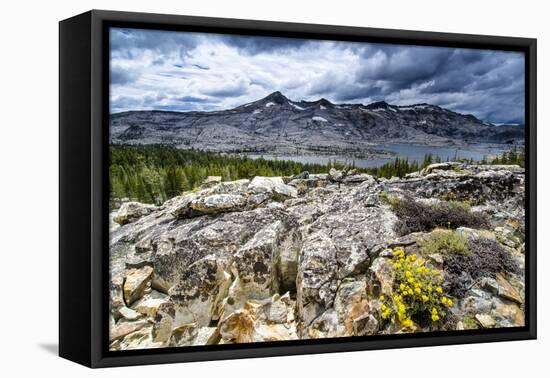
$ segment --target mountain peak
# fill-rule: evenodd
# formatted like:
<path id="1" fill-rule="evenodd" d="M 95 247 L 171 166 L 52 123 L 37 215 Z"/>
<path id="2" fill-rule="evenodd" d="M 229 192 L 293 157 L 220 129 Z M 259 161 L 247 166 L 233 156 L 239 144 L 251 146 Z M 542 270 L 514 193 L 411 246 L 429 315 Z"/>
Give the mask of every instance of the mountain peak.
<path id="1" fill-rule="evenodd" d="M 315 101 L 316 104 L 325 106 L 330 107 L 334 105 L 333 103 L 332 103 L 328 100 L 324 98 L 318 99 L 320 100 Z"/>
<path id="2" fill-rule="evenodd" d="M 263 101 L 266 101 L 273 102 L 280 105 L 284 104 L 284 103 L 290 101 L 279 91 L 275 91 L 264 98 Z"/>
<path id="3" fill-rule="evenodd" d="M 390 107 L 390 106 L 391 105 L 384 101 L 377 101 L 379 102 L 374 102 L 365 106 L 368 109 L 386 109 Z"/>

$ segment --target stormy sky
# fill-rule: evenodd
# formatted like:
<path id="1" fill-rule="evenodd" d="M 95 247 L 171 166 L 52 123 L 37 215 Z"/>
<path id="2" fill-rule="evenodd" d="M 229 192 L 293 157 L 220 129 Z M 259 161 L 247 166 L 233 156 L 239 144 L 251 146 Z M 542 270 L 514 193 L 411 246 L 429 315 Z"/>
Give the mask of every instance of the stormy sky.
<path id="1" fill-rule="evenodd" d="M 462 113 L 472 114 L 486 122 L 513 124 L 524 123 L 524 57 L 522 53 L 498 51 L 313 40 L 223 35 L 216 34 L 119 29 L 111 29 L 110 41 L 111 47 L 110 67 L 111 73 L 111 113 L 132 110 L 168 110 L 179 111 L 202 110 L 206 111 L 227 109 L 257 100 L 275 91 L 280 91 L 292 100 L 316 100 L 323 97 L 335 103 L 369 103 L 383 100 L 389 103 L 399 105 L 430 103 Z"/>

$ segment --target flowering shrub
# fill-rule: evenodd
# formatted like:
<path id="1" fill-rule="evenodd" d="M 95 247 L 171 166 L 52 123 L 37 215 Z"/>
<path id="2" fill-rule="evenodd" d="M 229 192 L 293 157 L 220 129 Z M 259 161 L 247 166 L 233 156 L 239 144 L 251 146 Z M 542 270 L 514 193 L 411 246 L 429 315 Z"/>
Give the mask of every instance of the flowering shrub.
<path id="1" fill-rule="evenodd" d="M 418 321 L 428 317 L 432 323 L 436 323 L 446 315 L 446 309 L 453 306 L 453 300 L 445 295 L 441 286 L 443 278 L 436 269 L 430 268 L 423 259 L 414 254 L 406 256 L 404 250 L 398 248 L 393 251 L 393 258 L 387 262 L 393 270 L 394 278 L 394 288 L 389 297 L 382 295 L 380 299 L 380 312 L 381 318 L 395 324 L 409 328 L 413 327 L 413 318 Z"/>

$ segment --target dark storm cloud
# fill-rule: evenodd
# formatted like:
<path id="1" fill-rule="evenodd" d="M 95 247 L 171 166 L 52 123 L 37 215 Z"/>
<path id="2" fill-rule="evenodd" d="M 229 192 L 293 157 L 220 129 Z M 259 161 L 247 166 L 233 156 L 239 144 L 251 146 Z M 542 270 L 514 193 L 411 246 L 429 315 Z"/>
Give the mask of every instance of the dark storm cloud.
<path id="1" fill-rule="evenodd" d="M 116 85 L 121 85 L 130 83 L 134 81 L 138 78 L 139 74 L 137 72 L 133 71 L 126 70 L 119 67 L 112 67 L 110 75 L 111 80 L 111 84 Z"/>
<path id="2" fill-rule="evenodd" d="M 282 52 L 286 50 L 296 50 L 306 45 L 311 41 L 300 39 L 295 39 L 272 37 L 253 37 L 253 38 L 242 36 L 219 36 L 220 40 L 227 44 L 237 48 L 246 55 L 254 55 L 262 53 L 278 52 Z"/>
<path id="3" fill-rule="evenodd" d="M 199 103 L 210 103 L 211 101 L 211 99 L 207 98 L 202 98 L 191 96 L 183 96 L 175 99 L 180 102 Z"/>
<path id="4" fill-rule="evenodd" d="M 115 56 L 124 56 L 130 58 L 138 56 L 144 51 L 153 51 L 158 54 L 159 59 L 158 63 L 162 62 L 162 55 L 166 54 L 175 53 L 185 56 L 186 52 L 197 45 L 197 35 L 193 33 L 186 33 L 132 29 L 111 29 L 110 36 L 110 42 L 111 54 Z"/>
<path id="5" fill-rule="evenodd" d="M 323 97 L 335 102 L 364 103 L 382 100 L 400 105 L 426 102 L 473 115 L 485 121 L 496 123 L 524 123 L 524 56 L 519 53 L 483 50 L 308 40 L 281 38 L 137 30 L 133 29 L 113 29 L 111 33 L 111 47 L 112 111 L 135 109 L 214 110 L 234 107 L 260 98 L 278 89 L 293 100 L 313 100 Z"/>

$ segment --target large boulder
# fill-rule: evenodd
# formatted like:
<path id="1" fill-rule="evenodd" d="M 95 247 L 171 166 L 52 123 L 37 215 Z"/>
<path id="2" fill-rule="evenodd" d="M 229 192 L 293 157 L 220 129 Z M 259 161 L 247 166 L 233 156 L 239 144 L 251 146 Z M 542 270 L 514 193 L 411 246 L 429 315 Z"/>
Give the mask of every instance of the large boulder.
<path id="1" fill-rule="evenodd" d="M 366 280 L 363 278 L 345 278 L 339 285 L 335 294 L 333 306 L 314 319 L 309 326 L 303 328 L 301 334 L 302 338 L 313 338 L 342 337 L 358 335 L 373 334 L 378 330 L 378 321 L 371 313 L 367 291 Z"/>
<path id="2" fill-rule="evenodd" d="M 231 275 L 225 270 L 226 265 L 215 256 L 210 255 L 192 264 L 182 273 L 181 278 L 176 285 L 169 290 L 170 299 L 174 306 L 175 311 L 173 327 L 177 327 L 189 323 L 195 323 L 199 326 L 208 326 L 213 318 L 221 300 L 226 297 L 229 286 L 231 283 Z"/>
<path id="3" fill-rule="evenodd" d="M 127 202 L 122 204 L 122 205 L 113 218 L 113 221 L 121 225 L 124 225 L 135 221 L 138 219 L 151 213 L 157 209 L 157 207 L 153 205 L 136 202 Z"/>
<path id="4" fill-rule="evenodd" d="M 297 189 L 284 183 L 283 179 L 280 177 L 267 177 L 257 176 L 252 179 L 248 186 L 248 190 L 252 193 L 257 194 L 270 194 L 276 199 L 280 198 L 284 199 L 288 198 L 297 197 Z"/>
<path id="5" fill-rule="evenodd" d="M 233 254 L 262 229 L 279 221 L 283 224 L 285 229 L 295 228 L 290 226 L 295 221 L 292 216 L 282 209 L 274 208 L 260 208 L 253 210 L 218 214 L 214 216 L 193 218 L 174 222 L 174 227 L 158 236 L 153 242 L 156 252 L 154 258 L 155 273 L 152 287 L 166 294 L 170 288 L 180 281 L 183 274 L 190 266 L 208 255 L 212 255 L 227 264 L 226 270 L 230 271 L 229 267 Z M 285 236 L 281 241 L 287 240 Z"/>
<path id="6" fill-rule="evenodd" d="M 214 194 L 198 198 L 190 202 L 190 208 L 200 214 L 209 214 L 242 210 L 246 204 L 246 198 L 238 194 Z"/>
<path id="7" fill-rule="evenodd" d="M 131 304 L 143 296 L 147 289 L 150 289 L 151 280 L 153 272 L 153 268 L 150 266 L 144 266 L 143 268 L 135 269 L 131 269 L 127 271 L 123 288 L 124 292 L 124 298 L 126 303 Z"/>
<path id="8" fill-rule="evenodd" d="M 265 341 L 281 341 L 297 339 L 296 327 L 294 311 L 294 303 L 288 294 L 281 296 L 277 294 L 272 297 L 262 301 L 251 300 L 246 302 L 241 308 L 232 312 L 220 320 L 218 327 L 220 336 L 224 343 L 262 342 Z"/>
<path id="9" fill-rule="evenodd" d="M 260 299 L 268 297 L 277 292 L 289 290 L 295 292 L 295 284 L 297 272 L 297 263 L 300 244 L 300 235 L 293 230 L 294 222 L 275 221 L 258 232 L 234 254 L 231 268 L 235 279 L 230 291 L 230 295 L 243 301 L 249 299 Z"/>
<path id="10" fill-rule="evenodd" d="M 300 255 L 297 279 L 297 296 L 298 312 L 302 327 L 306 327 L 310 325 L 312 321 L 325 311 L 332 306 L 337 285 L 336 279 L 338 267 L 336 258 L 337 254 L 337 250 L 330 238 L 323 233 L 316 233 L 308 237 L 304 242 Z"/>

